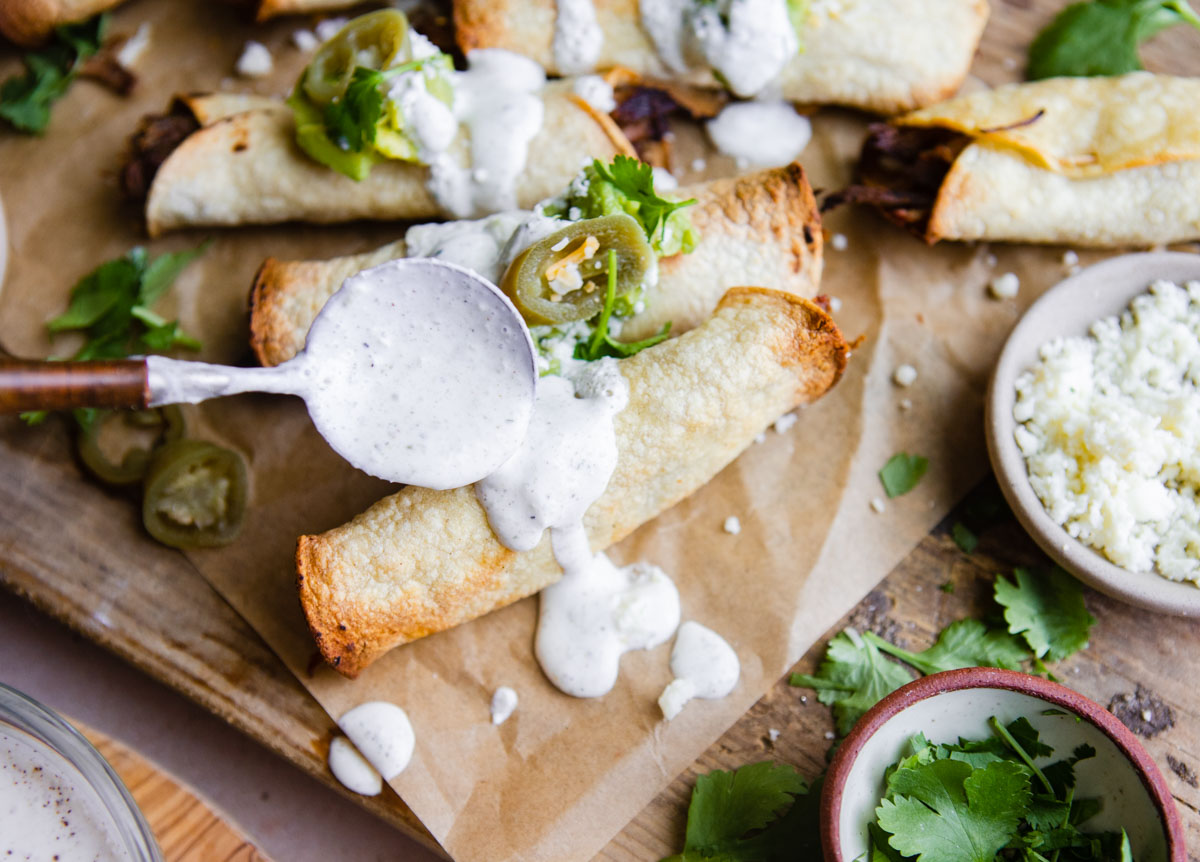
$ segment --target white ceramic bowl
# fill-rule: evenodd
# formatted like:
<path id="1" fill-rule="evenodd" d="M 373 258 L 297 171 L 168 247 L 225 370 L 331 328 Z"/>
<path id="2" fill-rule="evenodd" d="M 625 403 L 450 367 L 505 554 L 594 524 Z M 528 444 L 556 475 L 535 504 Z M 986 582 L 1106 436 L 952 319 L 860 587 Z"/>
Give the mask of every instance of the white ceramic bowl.
<path id="1" fill-rule="evenodd" d="M 864 858 L 869 846 L 867 826 L 885 792 L 884 777 L 887 768 L 899 759 L 909 738 L 920 732 L 935 743 L 955 741 L 959 738 L 989 738 L 988 720 L 993 715 L 1006 723 L 1025 716 L 1058 756 L 1067 756 L 1078 744 L 1090 743 L 1098 755 L 1075 766 L 1081 796 L 1100 796 L 1104 810 L 1083 825 L 1089 831 L 1126 830 L 1137 862 L 1187 862 L 1182 825 L 1165 780 L 1149 755 L 1128 729 L 1098 704 L 1063 686 L 1035 676 L 991 668 L 967 668 L 919 678 L 880 701 L 855 726 L 837 751 L 823 786 L 821 804 L 821 829 L 826 861 L 843 862 Z M 1069 715 L 1042 715 L 1046 709 L 1057 709 Z"/>
<path id="2" fill-rule="evenodd" d="M 1099 552 L 1070 537 L 1064 529 L 1050 518 L 1029 482 L 1025 462 L 1012 434 L 1017 426 L 1013 416 L 1016 378 L 1036 361 L 1040 346 L 1058 336 L 1085 336 L 1095 320 L 1119 314 L 1154 281 L 1161 279 L 1177 282 L 1200 279 L 1200 255 L 1168 252 L 1124 255 L 1087 268 L 1051 289 L 1032 305 L 1009 336 L 994 370 L 986 402 L 985 424 L 989 456 L 1001 488 L 1018 520 L 1049 556 L 1088 585 L 1119 600 L 1154 611 L 1177 615 L 1200 616 L 1200 589 L 1190 583 L 1172 582 L 1154 572 L 1136 574 L 1113 564 Z"/>

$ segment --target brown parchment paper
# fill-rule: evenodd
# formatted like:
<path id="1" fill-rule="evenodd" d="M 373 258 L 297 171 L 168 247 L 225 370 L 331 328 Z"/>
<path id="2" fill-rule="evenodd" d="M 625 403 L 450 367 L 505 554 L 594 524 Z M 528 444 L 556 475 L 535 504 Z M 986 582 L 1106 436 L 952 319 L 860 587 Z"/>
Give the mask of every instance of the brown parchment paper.
<path id="1" fill-rule="evenodd" d="M 627 539 L 610 552 L 617 561 L 650 560 L 672 573 L 681 593 L 683 614 L 720 632 L 738 652 L 743 672 L 737 690 L 721 701 L 693 701 L 674 722 L 663 722 L 655 700 L 669 681 L 669 646 L 625 656 L 615 691 L 597 700 L 573 700 L 544 680 L 532 656 L 536 598 L 390 653 L 352 682 L 312 663 L 314 652 L 295 598 L 292 557 L 296 535 L 333 528 L 393 489 L 343 464 L 313 431 L 298 400 L 247 395 L 189 411 L 192 433 L 239 448 L 252 466 L 253 498 L 245 534 L 227 549 L 189 554 L 196 567 L 258 631 L 334 718 L 360 702 L 382 699 L 401 704 L 412 718 L 418 741 L 413 763 L 392 784 L 450 855 L 459 860 L 570 860 L 590 858 L 769 688 L 799 656 L 893 567 L 985 471 L 981 407 L 988 374 L 1006 334 L 1031 301 L 1062 277 L 1061 249 L 943 245 L 931 249 L 869 215 L 845 210 L 828 216 L 827 231 L 848 237 L 844 252 L 827 245 L 824 292 L 841 302 L 835 317 L 849 339 L 865 336 L 842 383 L 786 432 L 771 430 L 704 489 Z M 0 133 L 0 191 L 9 226 L 10 263 L 0 294 L 0 345 L 18 356 L 69 354 L 70 339 L 47 342 L 43 323 L 64 309 L 69 288 L 82 273 L 144 241 L 138 211 L 121 203 L 114 174 L 125 140 L 142 114 L 162 109 L 173 92 L 223 88 L 282 94 L 305 61 L 288 40 L 295 21 L 254 28 L 222 5 L 175 0 L 136 0 L 116 13 L 113 30 L 128 33 L 150 20 L 152 43 L 138 66 L 143 79 L 133 97 L 123 100 L 81 81 L 59 106 L 44 140 Z M 246 293 L 263 257 L 319 257 L 365 250 L 397 237 L 400 226 L 358 224 L 331 228 L 292 226 L 219 232 L 205 257 L 186 272 L 162 309 L 204 340 L 202 360 L 247 362 Z M 816 135 L 802 158 L 816 188 L 836 188 L 846 181 L 866 123 L 862 117 L 827 111 L 815 116 Z M 884 496 L 875 472 L 897 450 L 929 456 L 930 472 L 916 490 L 874 512 L 869 503 Z M 252 36 L 273 47 L 278 68 L 255 83 L 230 78 L 243 42 Z M 500 684 L 516 688 L 521 704 L 505 725 L 490 724 L 489 697 Z M 1010 270 L 1022 279 L 1018 299 L 999 302 L 986 298 L 987 281 Z M 677 148 L 681 166 L 704 151 L 699 134 L 681 128 Z M 154 254 L 195 245 L 209 233 L 175 235 L 150 246 Z M 900 362 L 915 365 L 920 376 L 910 388 L 896 387 L 890 376 Z M 984 65 L 993 84 L 1016 73 L 998 62 Z M 713 157 L 706 172 L 714 176 L 736 169 L 729 160 Z M 731 514 L 743 524 L 738 536 L 721 529 Z M 0 75 L 16 67 L 11 53 L 0 58 Z"/>

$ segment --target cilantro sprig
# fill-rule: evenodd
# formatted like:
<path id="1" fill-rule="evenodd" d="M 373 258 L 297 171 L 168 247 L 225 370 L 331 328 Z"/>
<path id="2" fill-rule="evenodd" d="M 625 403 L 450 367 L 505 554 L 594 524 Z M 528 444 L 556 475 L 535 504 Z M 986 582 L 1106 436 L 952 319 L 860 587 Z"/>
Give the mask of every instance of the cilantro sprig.
<path id="1" fill-rule="evenodd" d="M 661 197 L 655 191 L 652 165 L 624 155 L 617 155 L 610 167 L 597 160 L 593 160 L 592 167 L 596 174 L 638 205 L 637 216 L 642 223 L 649 239 L 653 239 L 655 234 L 661 227 L 662 233 L 660 240 L 665 239 L 667 220 L 673 212 L 696 203 L 695 199 L 680 201 L 671 201 Z"/>
<path id="2" fill-rule="evenodd" d="M 887 496 L 893 498 L 907 493 L 914 489 L 929 468 L 929 460 L 922 456 L 901 452 L 893 455 L 880 470 L 878 474 Z"/>
<path id="3" fill-rule="evenodd" d="M 890 767 L 886 775 L 886 791 L 868 831 L 872 842 L 871 859 L 900 860 L 916 858 L 923 862 L 990 862 L 1001 859 L 1047 862 L 1064 858 L 1102 862 L 1133 862 L 1126 833 L 1088 833 L 1079 827 L 1099 810 L 1099 799 L 1076 796 L 1075 764 L 1095 756 L 1097 751 L 1086 743 L 1077 747 L 1069 757 L 1040 766 L 1037 761 L 1050 759 L 1054 752 L 1025 716 L 1004 725 L 995 715 L 989 719 L 990 737 L 934 745 L 920 733 L 909 740 L 907 754 Z"/>
<path id="4" fill-rule="evenodd" d="M 607 258 L 608 268 L 605 301 L 601 311 L 596 320 L 593 331 L 588 340 L 577 344 L 574 353 L 574 358 L 589 361 L 594 361 L 605 356 L 624 358 L 633 355 L 666 339 L 670 333 L 671 321 L 666 322 L 657 334 L 636 342 L 618 342 L 610 335 L 609 328 L 617 299 L 616 290 L 618 278 L 617 254 L 615 249 L 609 249 Z"/>
<path id="5" fill-rule="evenodd" d="M 1030 48 L 1026 77 L 1032 80 L 1061 76 L 1117 75 L 1143 69 L 1138 52 L 1139 45 L 1162 30 L 1180 24 L 1188 24 L 1200 30 L 1200 17 L 1185 0 L 1090 0 L 1069 5 L 1036 37 Z"/>
<path id="6" fill-rule="evenodd" d="M 385 97 L 381 87 L 385 82 L 404 73 L 422 69 L 427 61 L 421 59 L 407 62 L 386 70 L 377 70 L 361 66 L 356 67 L 345 92 L 325 106 L 324 113 L 325 128 L 330 140 L 352 152 L 365 152 L 376 142 L 379 122 L 382 118 Z"/>
<path id="7" fill-rule="evenodd" d="M 84 22 L 56 28 L 54 40 L 44 48 L 26 53 L 23 58 L 25 73 L 9 77 L 0 86 L 0 116 L 16 130 L 31 134 L 42 134 L 48 125 L 53 104 L 65 94 L 85 61 L 100 49 L 107 25 L 107 16 L 102 14 Z"/>
<path id="8" fill-rule="evenodd" d="M 200 350 L 200 342 L 183 332 L 177 320 L 166 320 L 151 309 L 184 269 L 207 249 L 208 241 L 195 249 L 162 255 L 151 260 L 143 247 L 136 247 L 121 257 L 105 262 L 81 278 L 72 289 L 67 310 L 46 323 L 51 335 L 74 331 L 85 335 L 84 343 L 70 358 L 75 360 L 112 359 L 150 351 L 163 352 L 179 347 L 192 350 Z M 85 428 L 94 419 L 95 411 L 75 411 L 77 421 Z M 22 414 L 28 423 L 35 424 L 45 419 L 45 412 Z"/>
<path id="9" fill-rule="evenodd" d="M 849 627 L 832 638 L 816 674 L 791 674 L 790 685 L 815 689 L 820 702 L 831 706 L 838 735 L 846 735 L 857 720 L 882 698 L 914 679 L 907 668 L 885 658 L 885 653 L 923 674 L 974 666 L 1020 669 L 1028 661 L 1035 671 L 1047 673 L 1042 659 L 1062 660 L 1086 646 L 1094 619 L 1085 608 L 1081 586 L 1065 572 L 1057 568 L 1047 571 L 1015 570 L 1015 583 L 999 575 L 994 586 L 994 599 L 1004 612 L 1006 627 L 990 627 L 978 620 L 966 619 L 949 624 L 938 636 L 934 644 L 921 652 L 907 651 L 868 631 L 861 634 Z"/>

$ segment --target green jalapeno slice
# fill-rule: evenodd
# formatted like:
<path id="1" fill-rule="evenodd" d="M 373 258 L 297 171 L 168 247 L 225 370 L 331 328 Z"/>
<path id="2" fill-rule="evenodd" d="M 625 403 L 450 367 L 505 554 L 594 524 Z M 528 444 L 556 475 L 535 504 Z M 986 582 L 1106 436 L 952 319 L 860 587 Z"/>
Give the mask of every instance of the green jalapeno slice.
<path id="1" fill-rule="evenodd" d="M 143 481 L 148 471 L 154 448 L 182 438 L 185 428 L 183 414 L 177 404 L 159 408 L 133 411 L 100 411 L 99 415 L 85 427 L 80 427 L 75 439 L 77 451 L 84 466 L 94 477 L 107 484 L 118 486 L 132 485 Z M 117 460 L 109 456 L 111 448 L 105 432 L 118 417 L 126 428 L 117 429 L 137 436 L 152 435 L 151 444 L 145 447 L 134 445 L 124 449 Z"/>
<path id="2" fill-rule="evenodd" d="M 304 73 L 303 82 L 304 93 L 315 106 L 324 106 L 346 92 L 355 68 L 361 66 L 376 70 L 388 68 L 398 58 L 402 61 L 408 59 L 410 52 L 407 20 L 404 14 L 394 9 L 382 9 L 355 18 L 319 49 Z"/>
<path id="3" fill-rule="evenodd" d="M 143 522 L 148 532 L 158 541 L 169 546 L 182 549 L 221 546 L 230 543 L 240 531 L 245 514 L 248 483 L 245 463 L 239 453 L 202 441 L 183 439 L 165 445 L 155 452 L 145 483 L 143 503 Z"/>
<path id="4" fill-rule="evenodd" d="M 572 223 L 532 245 L 515 259 L 506 272 L 500 284 L 530 325 L 543 325 L 590 319 L 600 312 L 604 306 L 608 273 L 608 250 L 616 250 L 618 280 L 616 295 L 622 297 L 641 286 L 656 264 L 656 259 L 640 224 L 633 217 L 622 213 Z"/>

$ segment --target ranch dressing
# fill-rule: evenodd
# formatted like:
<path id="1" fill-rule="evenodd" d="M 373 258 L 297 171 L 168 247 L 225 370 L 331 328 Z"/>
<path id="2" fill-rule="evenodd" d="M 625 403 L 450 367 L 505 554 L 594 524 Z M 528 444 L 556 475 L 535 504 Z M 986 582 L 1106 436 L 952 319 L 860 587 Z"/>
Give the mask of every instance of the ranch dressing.
<path id="1" fill-rule="evenodd" d="M 809 143 L 812 133 L 811 123 L 807 117 L 800 115 L 790 103 L 781 100 L 732 102 L 724 107 L 718 115 L 706 124 L 706 133 L 718 151 L 751 165 L 769 167 L 784 165 L 794 160 Z"/>
<path id="2" fill-rule="evenodd" d="M 545 73 L 539 65 L 525 57 L 500 49 L 482 49 L 468 52 L 468 71 L 451 73 L 454 89 L 453 115 L 469 134 L 469 166 L 463 166 L 448 149 L 421 154 L 430 168 L 429 189 L 448 214 L 460 218 L 517 208 L 516 181 L 525 166 L 530 142 L 541 129 L 544 117 L 544 106 L 539 94 L 545 82 Z"/>
<path id="3" fill-rule="evenodd" d="M 727 696 L 737 684 L 740 674 L 740 663 L 736 653 L 722 637 L 710 629 L 695 621 L 688 621 L 681 624 L 671 655 L 670 666 L 674 679 L 664 690 L 658 702 L 666 719 L 672 720 L 692 698 L 717 699 Z"/>
<path id="4" fill-rule="evenodd" d="M 383 780 L 389 781 L 404 770 L 410 761 L 415 745 L 415 734 L 406 712 L 395 704 L 384 701 L 371 701 L 352 708 L 338 720 L 339 727 L 361 755 L 380 775 Z"/>
<path id="5" fill-rule="evenodd" d="M 381 775 L 362 755 L 345 736 L 335 736 L 331 742 L 328 757 L 328 764 L 332 773 L 347 789 L 364 796 L 373 796 L 381 793 L 383 784 Z"/>
<path id="6" fill-rule="evenodd" d="M 533 549 L 549 528 L 553 552 L 564 573 L 562 580 L 542 590 L 535 654 L 548 679 L 565 693 L 579 697 L 597 697 L 611 690 L 617 679 L 620 655 L 631 649 L 652 648 L 668 639 L 679 623 L 679 595 L 670 579 L 658 569 L 641 563 L 619 570 L 603 555 L 592 554 L 582 520 L 587 509 L 603 492 L 618 461 L 613 418 L 628 402 L 628 386 L 612 358 L 582 365 L 574 381 L 553 375 L 540 378 L 531 426 L 521 449 L 495 473 L 474 485 L 496 535 L 505 546 L 517 551 Z"/>
<path id="7" fill-rule="evenodd" d="M 0 725 L 0 859 L 59 860 L 63 862 L 123 862 L 131 858 L 115 832 L 115 827 L 102 801 L 70 763 L 40 742 L 13 727 Z"/>
<path id="8" fill-rule="evenodd" d="M 556 0 L 556 14 L 553 44 L 554 61 L 560 75 L 581 75 L 593 71 L 604 42 L 603 33 L 597 22 L 593 0 Z"/>

